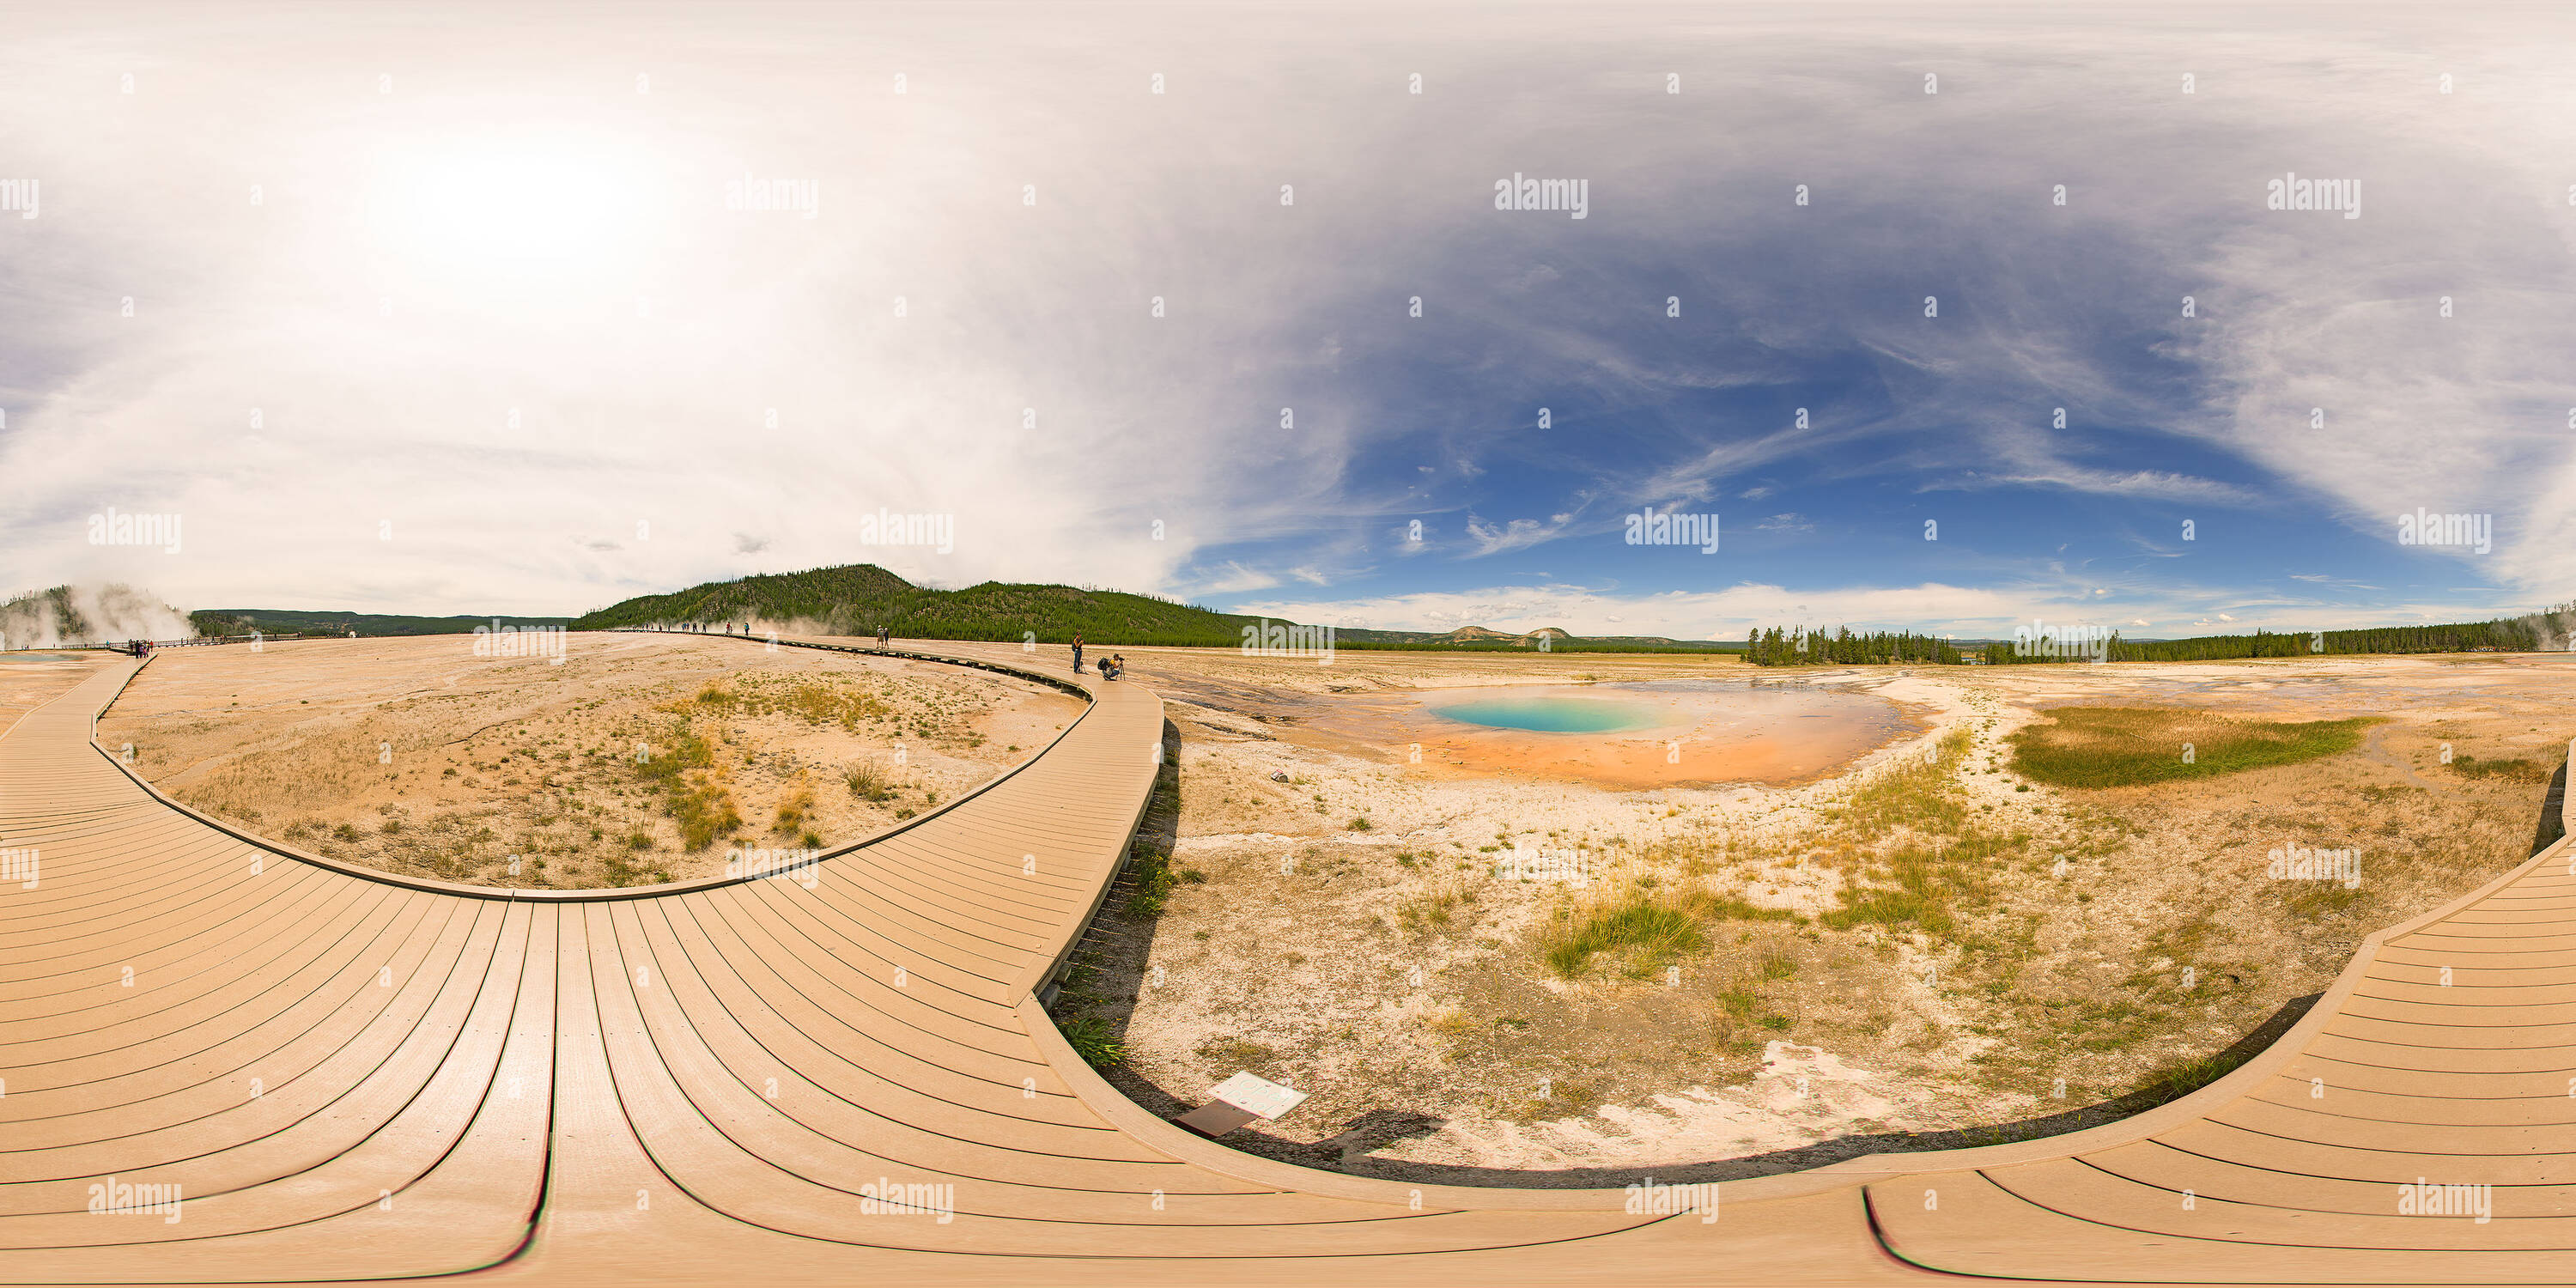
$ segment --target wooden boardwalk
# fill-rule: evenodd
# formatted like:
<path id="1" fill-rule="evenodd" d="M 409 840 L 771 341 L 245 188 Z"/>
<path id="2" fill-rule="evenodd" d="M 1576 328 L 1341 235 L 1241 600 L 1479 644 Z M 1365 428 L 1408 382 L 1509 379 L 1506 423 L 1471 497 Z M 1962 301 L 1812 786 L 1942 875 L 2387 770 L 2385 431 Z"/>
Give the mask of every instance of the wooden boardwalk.
<path id="1" fill-rule="evenodd" d="M 0 888 L 0 1283 L 316 1283 L 465 1273 L 478 1281 L 565 1283 L 1576 1283 L 1903 1283 L 1970 1275 L 2079 1282 L 2576 1282 L 2576 853 L 2566 841 L 2460 902 L 2372 938 L 2329 994 L 2272 1050 L 2205 1091 L 2128 1122 L 2019 1146 L 1869 1159 L 1724 1186 L 1721 1216 L 1634 1210 L 1625 1191 L 1411 1187 L 1268 1163 L 1192 1136 L 1129 1103 L 1076 1059 L 1031 997 L 1096 910 L 1151 793 L 1162 704 L 1140 680 L 1078 681 L 1093 702 L 1050 748 L 977 792 L 784 879 L 714 880 L 640 890 L 536 892 L 450 886 L 347 869 L 235 833 L 161 799 L 90 742 L 93 723 L 137 667 L 117 659 L 0 735 L 0 846 L 36 849 L 41 880 Z M 2401 1214 L 2402 1187 L 2484 1186 L 2490 1217 Z M 1027 667 L 1018 649 L 941 645 L 948 661 Z M 2437 1214 L 2479 1192 L 2436 1188 Z"/>

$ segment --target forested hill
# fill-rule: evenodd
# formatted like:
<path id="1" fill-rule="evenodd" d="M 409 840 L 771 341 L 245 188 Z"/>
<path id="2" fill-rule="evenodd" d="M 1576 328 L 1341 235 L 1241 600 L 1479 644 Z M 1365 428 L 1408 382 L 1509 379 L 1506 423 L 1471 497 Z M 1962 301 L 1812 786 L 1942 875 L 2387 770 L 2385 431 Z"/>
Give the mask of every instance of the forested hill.
<path id="1" fill-rule="evenodd" d="M 901 637 L 1018 642 L 1032 632 L 1040 642 L 1062 643 L 1078 632 L 1090 640 L 1134 644 L 1237 645 L 1244 627 L 1260 621 L 1140 595 L 1080 589 L 1063 585 L 984 583 L 951 592 L 917 587 L 875 565 L 860 564 L 707 583 L 671 593 L 627 600 L 575 619 L 574 629 L 601 629 L 662 624 L 748 622 L 806 625 L 827 634 L 871 635 L 882 625 Z"/>
<path id="2" fill-rule="evenodd" d="M 1044 584 L 987 582 L 954 591 L 918 587 L 875 565 L 860 564 L 707 583 L 667 594 L 635 598 L 586 614 L 571 623 L 576 631 L 660 625 L 746 623 L 799 627 L 830 634 L 869 635 L 882 625 L 900 638 L 957 640 L 1067 642 L 1078 632 L 1094 644 L 1240 646 L 1247 630 L 1269 619 L 1214 611 L 1145 595 Z M 1467 626 L 1447 633 L 1336 629 L 1335 649 L 1416 649 L 1454 651 L 1538 651 L 1599 652 L 1723 651 L 1718 644 L 1651 638 L 1580 639 L 1553 627 L 1516 635 Z"/>

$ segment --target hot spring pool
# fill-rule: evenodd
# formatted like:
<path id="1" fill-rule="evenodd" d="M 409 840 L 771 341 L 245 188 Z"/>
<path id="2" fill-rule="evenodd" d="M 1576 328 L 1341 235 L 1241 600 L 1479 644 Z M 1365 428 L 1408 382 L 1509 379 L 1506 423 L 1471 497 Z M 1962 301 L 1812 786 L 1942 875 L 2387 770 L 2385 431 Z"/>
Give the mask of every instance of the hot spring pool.
<path id="1" fill-rule="evenodd" d="M 1449 720 L 1495 728 L 1554 733 L 1601 733 L 1653 727 L 1667 718 L 1663 714 L 1640 704 L 1573 697 L 1514 696 L 1485 698 L 1434 708 L 1434 714 Z"/>

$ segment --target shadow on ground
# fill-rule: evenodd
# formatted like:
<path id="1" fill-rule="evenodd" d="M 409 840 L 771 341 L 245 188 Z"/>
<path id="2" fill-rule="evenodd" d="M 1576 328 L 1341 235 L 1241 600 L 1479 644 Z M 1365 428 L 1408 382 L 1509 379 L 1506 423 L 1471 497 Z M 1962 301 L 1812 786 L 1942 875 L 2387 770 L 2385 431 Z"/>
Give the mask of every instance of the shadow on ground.
<path id="1" fill-rule="evenodd" d="M 1402 1139 L 1438 1130 L 1444 1119 L 1392 1108 L 1375 1109 L 1351 1119 L 1338 1134 L 1311 1144 L 1289 1141 L 1246 1126 L 1219 1138 L 1228 1147 L 1278 1161 L 1388 1180 L 1468 1186 L 1564 1188 L 1618 1188 L 1650 1175 L 1665 1183 L 1736 1180 L 1806 1170 L 1869 1154 L 1924 1152 L 1999 1144 L 2067 1134 L 2121 1120 L 2177 1098 L 2177 1092 L 2140 1092 L 2048 1116 L 1976 1128 L 1940 1132 L 1863 1134 L 1840 1137 L 1797 1148 L 1725 1160 L 1632 1167 L 1532 1171 L 1437 1165 L 1369 1157 L 1370 1153 Z M 2291 999 L 2253 1031 L 2203 1066 L 2220 1071 L 2231 1070 L 2262 1052 L 2297 1023 L 2323 994 Z M 1205 1102 L 1182 1099 L 1122 1066 L 1105 1071 L 1108 1080 L 1140 1105 L 1168 1119 Z"/>

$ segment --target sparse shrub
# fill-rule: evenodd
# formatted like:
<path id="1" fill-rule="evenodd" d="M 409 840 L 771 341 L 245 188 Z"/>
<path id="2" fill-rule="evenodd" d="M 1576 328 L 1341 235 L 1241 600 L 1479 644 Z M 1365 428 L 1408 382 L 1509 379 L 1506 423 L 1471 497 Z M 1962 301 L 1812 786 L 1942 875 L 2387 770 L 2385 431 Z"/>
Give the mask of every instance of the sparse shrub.
<path id="1" fill-rule="evenodd" d="M 813 793 L 810 788 L 800 787 L 777 805 L 773 830 L 782 833 L 795 831 L 806 821 L 815 804 Z"/>
<path id="2" fill-rule="evenodd" d="M 1059 1029 L 1077 1054 L 1095 1068 L 1106 1068 L 1125 1062 L 1127 1052 L 1124 1044 L 1112 1032 L 1106 1022 L 1096 1017 L 1084 1016 L 1059 1023 Z"/>
<path id="3" fill-rule="evenodd" d="M 1452 924 L 1452 912 L 1466 899 L 1463 883 L 1451 882 L 1419 895 L 1402 901 L 1397 908 L 1398 924 L 1406 931 L 1417 934 L 1446 929 Z"/>
<path id="4" fill-rule="evenodd" d="M 2532 783 L 2547 783 L 2553 776 L 2553 771 L 2536 762 L 2524 759 L 2481 759 L 2464 754 L 2455 756 L 2448 768 L 2461 776 L 2478 779 L 2493 778 Z"/>
<path id="5" fill-rule="evenodd" d="M 2128 1094 L 2143 1098 L 2148 1106 L 2163 1104 L 2186 1095 L 2220 1079 L 2243 1063 L 2247 1056 L 2221 1053 L 2177 1062 L 2154 1071 L 2138 1082 Z"/>
<path id="6" fill-rule="evenodd" d="M 861 760 L 844 768 L 843 780 L 851 792 L 860 799 L 872 803 L 882 803 L 896 796 L 897 787 L 890 777 L 875 763 Z"/>

